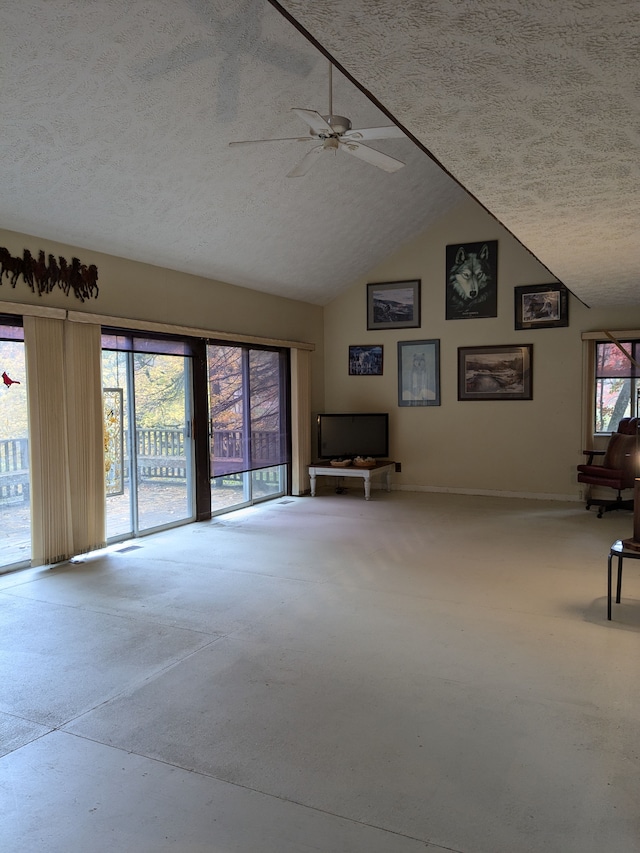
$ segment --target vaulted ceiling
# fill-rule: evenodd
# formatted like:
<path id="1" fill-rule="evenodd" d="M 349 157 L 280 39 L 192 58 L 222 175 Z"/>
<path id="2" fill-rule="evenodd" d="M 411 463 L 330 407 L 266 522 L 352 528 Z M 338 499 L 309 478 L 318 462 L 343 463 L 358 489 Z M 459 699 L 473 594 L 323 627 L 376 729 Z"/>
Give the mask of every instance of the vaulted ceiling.
<path id="1" fill-rule="evenodd" d="M 2 227 L 324 305 L 391 252 L 434 223 L 470 193 L 587 304 L 638 304 L 640 131 L 639 18 L 634 2 L 477 0 L 453 4 L 444 0 L 281 0 L 93 0 L 26 0 L 2 4 L 1 46 L 0 223 Z M 391 175 L 349 154 L 324 152 L 306 175 L 290 179 L 286 174 L 314 144 L 294 139 L 309 132 L 292 107 L 328 112 L 328 63 L 324 51 L 345 73 L 334 72 L 333 112 L 348 116 L 356 128 L 398 123 L 409 136 L 366 143 L 407 164 Z M 288 136 L 289 141 L 230 148 L 229 141 Z"/>

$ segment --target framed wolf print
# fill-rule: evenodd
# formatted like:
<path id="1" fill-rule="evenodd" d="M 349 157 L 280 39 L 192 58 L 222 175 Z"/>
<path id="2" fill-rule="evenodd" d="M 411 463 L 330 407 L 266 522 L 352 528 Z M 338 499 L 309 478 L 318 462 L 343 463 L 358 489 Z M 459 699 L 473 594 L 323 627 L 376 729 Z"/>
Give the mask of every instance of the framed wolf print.
<path id="1" fill-rule="evenodd" d="M 446 291 L 446 320 L 497 317 L 497 240 L 484 242 L 446 245 L 446 268 L 447 272 Z"/>
<path id="2" fill-rule="evenodd" d="M 353 345 L 349 345 L 349 367 L 348 371 L 349 375 L 370 376 L 379 376 L 383 375 L 383 345 L 365 345 L 361 346 Z"/>
<path id="3" fill-rule="evenodd" d="M 562 327 L 568 326 L 568 292 L 565 286 L 560 284 L 521 286 L 514 288 L 515 300 L 515 330 Z"/>
<path id="4" fill-rule="evenodd" d="M 509 345 L 462 347 L 458 349 L 458 400 L 532 400 L 532 363 L 533 345 L 525 345 Z"/>
<path id="5" fill-rule="evenodd" d="M 398 341 L 398 406 L 440 406 L 439 340 L 424 340 L 422 341 Z"/>
<path id="6" fill-rule="evenodd" d="M 410 280 L 406 281 L 383 283 L 367 283 L 367 330 L 385 329 L 420 328 L 420 280 Z"/>

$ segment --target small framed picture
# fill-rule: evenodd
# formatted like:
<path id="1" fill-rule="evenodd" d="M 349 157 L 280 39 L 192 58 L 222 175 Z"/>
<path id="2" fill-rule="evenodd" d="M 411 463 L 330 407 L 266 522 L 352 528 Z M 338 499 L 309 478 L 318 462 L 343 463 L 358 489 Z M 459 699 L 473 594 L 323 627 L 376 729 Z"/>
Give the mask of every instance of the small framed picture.
<path id="1" fill-rule="evenodd" d="M 348 365 L 349 371 L 349 375 L 356 376 L 378 376 L 383 375 L 383 345 L 349 345 L 349 360 Z"/>
<path id="2" fill-rule="evenodd" d="M 410 280 L 406 281 L 383 283 L 367 283 L 367 330 L 385 329 L 420 328 L 420 280 Z"/>
<path id="3" fill-rule="evenodd" d="M 498 242 L 494 240 L 474 243 L 446 245 L 446 320 L 486 318 L 497 317 L 497 248 Z"/>
<path id="4" fill-rule="evenodd" d="M 398 342 L 398 406 L 440 406 L 440 371 L 439 356 L 440 340 L 424 340 L 422 341 L 404 341 Z"/>
<path id="5" fill-rule="evenodd" d="M 525 345 L 508 345 L 465 347 L 458 348 L 458 400 L 532 400 L 532 360 L 533 344 Z"/>
<path id="6" fill-rule="evenodd" d="M 565 327 L 569 325 L 568 316 L 568 289 L 561 284 L 520 286 L 514 288 L 515 302 L 515 330 L 543 328 Z"/>

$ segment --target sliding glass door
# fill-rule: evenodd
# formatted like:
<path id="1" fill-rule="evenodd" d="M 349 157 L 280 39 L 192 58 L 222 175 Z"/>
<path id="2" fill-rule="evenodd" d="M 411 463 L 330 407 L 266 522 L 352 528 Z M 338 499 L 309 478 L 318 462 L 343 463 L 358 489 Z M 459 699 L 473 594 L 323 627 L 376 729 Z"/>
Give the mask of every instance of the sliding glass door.
<path id="1" fill-rule="evenodd" d="M 285 493 L 288 455 L 286 397 L 286 356 L 282 351 L 227 344 L 208 344 L 207 361 L 209 396 L 211 507 L 213 514 L 280 495 Z"/>
<path id="2" fill-rule="evenodd" d="M 2 532 L 2 547 L 0 551 L 0 570 L 17 567 L 31 560 L 31 550 L 30 478 L 29 469 L 27 396 L 26 371 L 23 331 L 20 326 L 0 324 L 0 441 L 0 528 Z"/>
<path id="3" fill-rule="evenodd" d="M 103 333 L 103 390 L 104 400 L 107 540 L 116 540 L 192 520 L 196 517 L 193 422 L 198 424 L 200 477 L 198 517 L 208 517 L 209 493 L 213 515 L 281 495 L 288 489 L 288 352 L 273 348 L 211 343 L 205 346 L 204 341 L 154 338 L 124 332 Z M 207 455 L 209 459 L 210 493 L 206 481 Z M 192 393 L 198 395 L 194 422 Z M 209 425 L 207 453 L 206 419 Z M 194 378 L 193 361 L 197 366 Z"/>
<path id="4" fill-rule="evenodd" d="M 191 413 L 191 360 L 180 341 L 175 344 L 176 352 L 157 352 L 174 348 L 171 342 L 105 335 L 103 345 L 114 344 L 120 348 L 103 349 L 103 389 L 105 412 L 105 453 L 107 517 L 107 539 L 122 538 L 190 521 L 194 519 Z"/>
<path id="5" fill-rule="evenodd" d="M 248 349 L 249 386 L 249 414 L 252 462 L 251 479 L 251 493 L 253 501 L 267 499 L 283 493 L 285 488 L 284 478 L 286 473 L 286 466 L 270 464 L 275 460 L 287 460 L 285 395 L 283 355 L 279 352 L 270 350 Z"/>

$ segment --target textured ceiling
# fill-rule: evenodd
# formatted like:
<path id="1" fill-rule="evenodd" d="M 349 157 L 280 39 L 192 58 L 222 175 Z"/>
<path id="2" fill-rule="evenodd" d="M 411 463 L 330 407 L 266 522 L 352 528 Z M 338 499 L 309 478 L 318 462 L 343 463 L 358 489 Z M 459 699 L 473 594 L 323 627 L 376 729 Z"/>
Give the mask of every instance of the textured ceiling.
<path id="1" fill-rule="evenodd" d="M 589 304 L 638 304 L 640 127 L 640 21 L 636 2 L 526 0 L 313 0 L 99 0 L 1 0 L 0 5 L 0 223 L 3 227 L 316 303 L 324 304 L 400 245 L 430 225 L 465 196 L 464 191 L 408 139 L 381 140 L 370 145 L 408 163 L 398 173 L 388 174 L 345 154 L 324 154 L 304 178 L 285 178 L 310 143 L 286 142 L 230 149 L 229 141 L 305 133 L 291 106 L 327 111 L 327 61 L 274 6 L 287 9 L 320 45 L 571 290 Z M 390 122 L 346 77 L 334 75 L 334 112 L 348 115 L 356 128 Z"/>
<path id="2" fill-rule="evenodd" d="M 562 281 L 588 304 L 638 304 L 640 297 L 640 18 L 637 0 L 419 0 L 282 0 L 281 4 L 332 55 L 481 202 Z"/>
<path id="3" fill-rule="evenodd" d="M 229 149 L 229 141 L 305 134 L 309 130 L 291 110 L 294 106 L 328 112 L 328 62 L 323 55 L 265 0 L 96 0 L 22 0 L 19 4 L 5 0 L 0 7 L 2 133 L 0 137 L 0 224 L 6 228 L 324 305 L 355 279 L 466 196 L 409 138 L 369 143 L 408 164 L 392 175 L 347 155 L 326 153 L 302 179 L 285 177 L 313 143 L 285 142 Z M 346 77 L 334 73 L 334 112 L 349 116 L 355 127 L 386 125 L 390 122 Z"/>

